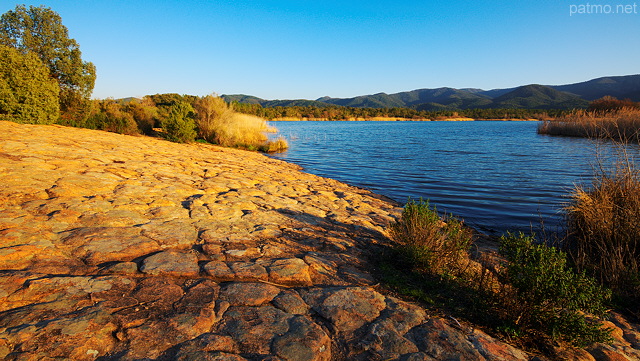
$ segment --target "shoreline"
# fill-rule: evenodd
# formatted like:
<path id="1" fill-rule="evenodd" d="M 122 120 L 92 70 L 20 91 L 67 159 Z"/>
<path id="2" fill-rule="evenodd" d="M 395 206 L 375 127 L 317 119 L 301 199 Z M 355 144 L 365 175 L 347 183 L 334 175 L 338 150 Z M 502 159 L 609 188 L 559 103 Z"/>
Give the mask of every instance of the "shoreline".
<path id="1" fill-rule="evenodd" d="M 516 118 L 498 119 L 478 119 L 462 117 L 455 117 L 439 119 L 420 118 L 420 119 L 409 118 L 387 117 L 364 118 L 334 119 L 330 120 L 327 118 L 308 118 L 304 117 L 300 118 L 292 117 L 287 117 L 283 118 L 275 118 L 266 121 L 280 121 L 285 122 L 292 121 L 321 121 L 330 122 L 334 121 L 339 122 L 372 122 L 385 121 L 389 122 L 402 121 L 414 121 L 418 122 L 439 121 L 543 121 L 538 119 L 520 119 Z"/>

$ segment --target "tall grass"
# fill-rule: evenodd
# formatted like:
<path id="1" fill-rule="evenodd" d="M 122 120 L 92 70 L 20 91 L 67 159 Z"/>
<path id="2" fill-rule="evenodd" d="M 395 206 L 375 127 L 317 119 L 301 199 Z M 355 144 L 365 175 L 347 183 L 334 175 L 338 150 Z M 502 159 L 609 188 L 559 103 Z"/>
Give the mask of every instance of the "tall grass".
<path id="1" fill-rule="evenodd" d="M 635 310 L 630 310 L 640 317 L 640 174 L 625 151 L 621 151 L 616 165 L 610 168 L 602 167 L 597 168 L 591 187 L 577 186 L 571 195 L 571 200 L 566 209 L 568 232 L 567 250 L 572 256 L 578 269 L 583 270 L 595 276 L 603 283 L 613 288 L 618 295 L 635 300 Z"/>
<path id="2" fill-rule="evenodd" d="M 199 136 L 211 143 L 217 144 L 222 146 L 233 147 L 271 152 L 284 151 L 287 147 L 287 142 L 282 138 L 275 141 L 269 141 L 266 133 L 273 132 L 278 132 L 274 127 L 269 127 L 264 119 L 256 116 L 239 113 L 234 111 L 233 108 L 222 99 L 213 95 L 209 95 L 198 99 L 194 104 L 197 115 L 196 120 Z"/>
<path id="3" fill-rule="evenodd" d="M 633 107 L 624 107 L 619 109 L 599 110 L 577 110 L 567 115 L 561 117 L 555 120 L 545 121 L 538 126 L 538 134 L 558 135 L 576 137 L 599 138 L 618 140 L 627 142 L 640 143 L 640 109 Z"/>
<path id="4" fill-rule="evenodd" d="M 430 206 L 428 201 L 419 200 L 419 201 L 410 200 L 404 207 L 400 220 L 392 224 L 389 231 L 391 238 L 400 243 L 399 250 L 402 255 L 410 264 L 432 274 L 458 276 L 466 266 L 469 260 L 468 252 L 472 242 L 472 236 L 470 230 L 464 227 L 461 221 L 451 216 L 446 218 L 446 222 L 441 219 L 435 208 Z"/>

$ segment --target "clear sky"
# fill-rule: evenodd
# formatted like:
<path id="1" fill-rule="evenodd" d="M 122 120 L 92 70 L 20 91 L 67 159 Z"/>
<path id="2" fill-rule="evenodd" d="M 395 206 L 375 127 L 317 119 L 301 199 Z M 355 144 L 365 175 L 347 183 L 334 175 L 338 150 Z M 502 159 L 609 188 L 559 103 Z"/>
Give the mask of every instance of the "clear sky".
<path id="1" fill-rule="evenodd" d="M 326 0 L 322 1 L 293 0 L 281 1 L 257 0 L 164 1 L 116 0 L 43 0 L 25 4 L 48 6 L 60 14 L 72 37 L 78 41 L 84 60 L 93 62 L 98 67 L 94 98 L 138 96 L 168 92 L 197 95 L 244 93 L 267 99 L 315 99 L 322 96 L 347 97 L 383 92 L 392 93 L 416 89 L 444 87 L 494 89 L 535 83 L 553 85 L 578 82 L 609 75 L 640 74 L 640 0 L 595 0 L 601 3 L 589 3 L 576 0 L 375 1 Z M 1 14 L 14 8 L 16 4 L 5 0 L 0 3 Z"/>

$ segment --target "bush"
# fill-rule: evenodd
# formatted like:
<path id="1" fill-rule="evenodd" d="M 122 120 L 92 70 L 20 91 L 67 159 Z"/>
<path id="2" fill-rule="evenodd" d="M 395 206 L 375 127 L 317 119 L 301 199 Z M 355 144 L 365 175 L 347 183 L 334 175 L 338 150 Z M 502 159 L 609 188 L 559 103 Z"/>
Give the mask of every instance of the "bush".
<path id="1" fill-rule="evenodd" d="M 606 311 L 606 303 L 610 297 L 610 292 L 598 285 L 595 279 L 589 277 L 582 273 L 576 273 L 567 265 L 567 255 L 559 249 L 541 244 L 534 244 L 534 239 L 521 234 L 517 235 L 509 234 L 501 238 L 499 253 L 506 259 L 500 273 L 501 281 L 513 290 L 510 307 L 506 309 L 507 317 L 520 329 L 526 331 L 533 329 L 540 330 L 557 339 L 564 339 L 578 346 L 585 346 L 594 342 L 604 342 L 610 340 L 610 330 L 602 328 L 600 323 L 586 318 L 584 312 L 603 317 Z M 508 291 L 502 295 L 509 297 Z"/>
<path id="2" fill-rule="evenodd" d="M 400 293 L 433 305 L 453 315 L 493 329 L 535 347 L 547 347 L 550 338 L 567 341 L 577 346 L 584 346 L 597 342 L 611 342 L 610 330 L 603 328 L 597 317 L 604 316 L 611 293 L 599 285 L 596 280 L 581 273 L 577 273 L 569 266 L 566 252 L 541 244 L 535 244 L 534 237 L 509 234 L 500 239 L 499 255 L 481 255 L 480 262 L 473 261 L 468 254 L 473 239 L 471 233 L 461 222 L 450 216 L 442 220 L 428 202 L 410 200 L 405 206 L 400 219 L 389 227 L 390 237 L 399 244 L 394 248 L 383 252 L 378 268 L 385 283 Z"/>
<path id="3" fill-rule="evenodd" d="M 435 208 L 431 208 L 428 201 L 418 200 L 418 202 L 411 200 L 404 207 L 400 220 L 390 226 L 390 237 L 399 243 L 398 250 L 411 265 L 432 274 L 449 275 L 459 275 L 468 257 L 468 251 L 472 242 L 471 232 L 463 226 L 462 222 L 450 216 L 446 218 L 446 222 L 441 219 Z"/>
<path id="4" fill-rule="evenodd" d="M 169 112 L 166 118 L 162 119 L 161 124 L 166 136 L 169 140 L 182 143 L 194 141 L 196 136 L 194 117 L 194 111 L 191 105 L 184 101 L 180 101 L 169 107 Z"/>

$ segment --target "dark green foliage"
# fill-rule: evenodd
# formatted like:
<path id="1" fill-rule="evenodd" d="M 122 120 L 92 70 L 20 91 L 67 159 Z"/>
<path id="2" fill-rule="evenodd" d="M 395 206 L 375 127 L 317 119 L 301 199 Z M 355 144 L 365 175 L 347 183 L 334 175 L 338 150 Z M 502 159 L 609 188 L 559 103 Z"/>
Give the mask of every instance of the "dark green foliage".
<path id="1" fill-rule="evenodd" d="M 466 117 L 474 119 L 543 119 L 561 115 L 567 111 L 548 109 L 544 110 L 536 109 L 479 109 L 451 110 L 444 106 L 437 108 L 441 110 L 419 110 L 408 108 L 366 108 L 344 107 L 332 105 L 314 106 L 287 106 L 265 107 L 260 104 L 249 104 L 233 102 L 233 109 L 239 112 L 254 115 L 270 120 L 287 117 L 326 120 L 367 119 L 381 117 L 397 118 L 421 120 L 434 120 L 445 119 L 449 117 Z"/>
<path id="2" fill-rule="evenodd" d="M 223 98 L 227 103 L 236 103 L 234 102 L 245 104 L 261 104 L 267 101 L 267 100 L 252 96 L 241 94 L 234 94 L 232 95 L 223 95 L 219 97 Z"/>
<path id="3" fill-rule="evenodd" d="M 258 114 L 260 108 L 243 109 L 235 108 L 241 112 L 245 112 L 271 119 L 285 116 L 279 108 L 295 107 L 302 113 L 301 117 L 316 118 L 325 118 L 309 108 L 320 108 L 331 106 L 341 110 L 341 116 L 337 119 L 348 119 L 356 116 L 354 110 L 344 110 L 351 108 L 366 108 L 381 109 L 382 112 L 367 111 L 366 117 L 382 116 L 429 119 L 434 119 L 439 116 L 438 112 L 459 112 L 461 116 L 482 119 L 522 118 L 521 116 L 505 115 L 505 110 L 538 109 L 538 112 L 528 112 L 530 118 L 532 114 L 546 112 L 568 111 L 577 108 L 586 108 L 589 101 L 608 95 L 616 96 L 622 99 L 629 98 L 634 101 L 640 101 L 640 74 L 629 76 L 600 78 L 581 83 L 559 86 L 529 85 L 507 89 L 496 89 L 487 91 L 479 89 L 458 89 L 450 88 L 422 89 L 392 94 L 380 93 L 349 98 L 339 98 L 323 97 L 314 101 L 306 100 L 285 100 L 271 101 L 247 95 L 222 95 L 227 101 L 257 105 L 263 108 L 274 108 L 277 115 L 272 115 L 272 111 L 262 110 L 265 114 Z M 478 114 L 478 110 L 495 110 L 502 110 L 496 115 L 482 115 L 473 116 L 463 113 L 469 109 Z M 402 116 L 394 109 L 407 109 L 415 111 L 411 116 Z M 447 117 L 451 114 L 441 114 Z"/>
<path id="4" fill-rule="evenodd" d="M 169 140 L 182 143 L 194 141 L 197 134 L 196 129 L 194 109 L 190 104 L 185 101 L 179 101 L 170 106 L 166 118 L 161 120 L 161 124 L 166 136 Z"/>
<path id="5" fill-rule="evenodd" d="M 595 280 L 582 273 L 576 273 L 568 266 L 566 254 L 559 249 L 541 244 L 535 244 L 533 237 L 528 237 L 522 234 L 517 235 L 509 234 L 501 238 L 499 253 L 506 258 L 501 274 L 502 282 L 511 286 L 515 292 L 515 299 L 511 309 L 507 310 L 516 325 L 520 328 L 526 330 L 530 328 L 542 330 L 549 335 L 569 341 L 580 346 L 595 342 L 609 341 L 609 331 L 601 328 L 600 322 L 588 320 L 582 312 L 586 312 L 601 317 L 606 311 L 606 303 L 610 298 L 610 292 L 599 286 Z"/>
<path id="6" fill-rule="evenodd" d="M 79 46 L 75 40 L 68 37 L 68 30 L 62 23 L 61 17 L 49 8 L 42 6 L 41 7 L 18 5 L 15 9 L 7 12 L 0 17 L 0 44 L 18 49 L 24 54 L 31 52 L 35 53 L 48 68 L 50 74 L 58 83 L 60 90 L 60 106 L 63 111 L 69 111 L 77 107 L 82 100 L 88 100 L 93 90 L 96 74 L 95 66 L 91 63 L 82 61 Z"/>
<path id="7" fill-rule="evenodd" d="M 107 99 L 105 100 L 96 100 L 92 102 L 94 106 L 93 110 L 87 119 L 84 127 L 108 131 L 123 134 L 133 135 L 141 133 L 131 112 L 130 113 L 125 105 L 112 99 Z"/>
<path id="8" fill-rule="evenodd" d="M 56 82 L 50 78 L 48 69 L 38 58 L 35 54 L 31 53 L 22 54 L 17 50 L 8 46 L 0 45 L 0 120 L 8 120 L 21 123 L 42 124 L 50 124 L 56 121 L 59 115 L 58 97 L 59 89 Z"/>

